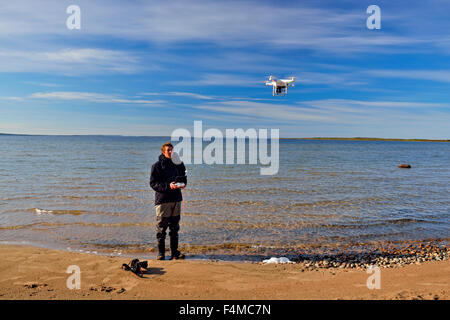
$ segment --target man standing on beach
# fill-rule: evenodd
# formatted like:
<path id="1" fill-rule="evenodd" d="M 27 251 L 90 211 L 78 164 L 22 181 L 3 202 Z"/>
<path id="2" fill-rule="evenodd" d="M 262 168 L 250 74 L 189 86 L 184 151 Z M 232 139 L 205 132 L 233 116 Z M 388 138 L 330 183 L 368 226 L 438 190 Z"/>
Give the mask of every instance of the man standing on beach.
<path id="1" fill-rule="evenodd" d="M 170 231 L 169 233 L 170 239 L 171 259 L 184 259 L 185 255 L 178 251 L 178 236 L 180 216 L 181 211 L 182 195 L 181 189 L 183 189 L 187 183 L 185 174 L 186 170 L 183 163 L 175 164 L 172 159 L 173 146 L 169 141 L 161 146 L 162 153 L 159 157 L 159 160 L 152 165 L 150 177 L 150 185 L 155 192 L 155 202 L 157 226 L 156 224 L 158 253 L 157 260 L 165 260 L 165 241 L 167 227 Z"/>

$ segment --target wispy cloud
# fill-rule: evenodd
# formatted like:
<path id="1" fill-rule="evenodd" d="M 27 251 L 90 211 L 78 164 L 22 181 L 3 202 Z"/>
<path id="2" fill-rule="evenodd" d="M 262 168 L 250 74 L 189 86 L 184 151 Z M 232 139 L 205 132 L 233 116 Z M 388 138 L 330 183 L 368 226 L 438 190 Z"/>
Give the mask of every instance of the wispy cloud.
<path id="1" fill-rule="evenodd" d="M 188 86 L 239 86 L 250 87 L 259 86 L 264 83 L 264 79 L 259 79 L 255 77 L 251 77 L 246 75 L 234 74 L 227 74 L 211 73 L 201 75 L 194 79 L 190 80 L 177 80 L 169 82 L 173 85 Z"/>
<path id="2" fill-rule="evenodd" d="M 261 118 L 288 121 L 297 121 L 301 120 L 312 121 L 328 121 L 332 122 L 336 120 L 325 114 L 310 110 L 297 106 L 278 104 L 273 104 L 250 101 L 227 101 L 196 106 L 195 108 L 203 110 L 207 110 L 221 113 L 239 115 L 250 116 L 254 118 Z"/>
<path id="3" fill-rule="evenodd" d="M 318 108 L 328 109 L 329 110 L 333 108 L 340 107 L 351 107 L 352 112 L 356 109 L 361 110 L 362 108 L 367 109 L 373 109 L 374 107 L 381 108 L 386 108 L 390 109 L 403 108 L 411 109 L 412 108 L 416 109 L 427 108 L 450 108 L 450 104 L 446 103 L 437 103 L 419 102 L 397 101 L 366 101 L 347 99 L 324 99 L 326 100 L 305 101 L 300 103 L 300 104 Z"/>
<path id="4" fill-rule="evenodd" d="M 360 76 L 359 77 L 353 72 L 330 73 L 320 72 L 310 72 L 300 71 L 295 73 L 296 77 L 296 83 L 304 84 L 308 85 L 312 84 L 313 85 L 321 84 L 325 85 L 334 86 L 360 86 L 367 83 L 367 80 Z"/>
<path id="5" fill-rule="evenodd" d="M 151 104 L 149 105 L 163 103 L 166 101 L 160 100 L 153 100 L 133 99 L 123 98 L 119 96 L 115 95 L 95 93 L 89 92 L 65 92 L 61 91 L 59 92 L 40 92 L 34 93 L 28 96 L 28 98 L 35 99 L 60 100 L 78 100 L 90 102 L 101 103 L 112 103 L 135 104 L 145 104 L 143 105 Z"/>
<path id="6" fill-rule="evenodd" d="M 141 93 L 141 95 L 156 96 L 182 96 L 196 99 L 205 100 L 209 100 L 216 99 L 215 97 L 198 94 L 189 92 L 178 92 L 158 93 L 149 93 L 143 92 L 145 93 Z"/>
<path id="7" fill-rule="evenodd" d="M 61 87 L 62 85 L 63 84 L 49 83 L 34 81 L 23 81 L 24 84 L 29 84 L 38 86 L 47 87 Z"/>
<path id="8" fill-rule="evenodd" d="M 422 121 L 431 121 L 433 115 L 439 114 L 441 120 L 446 118 L 450 120 L 449 114 L 443 111 L 450 109 L 450 104 L 440 103 L 432 103 L 393 101 L 368 101 L 337 99 L 327 99 L 323 100 L 307 101 L 292 104 L 276 104 L 248 101 L 235 101 L 208 103 L 194 107 L 201 110 L 206 110 L 225 114 L 249 116 L 255 119 L 271 119 L 274 121 L 312 123 L 332 123 L 344 125 L 346 124 L 377 123 L 381 124 L 386 121 L 399 121 L 403 122 L 407 120 Z M 420 114 L 416 113 L 421 110 Z"/>
<path id="9" fill-rule="evenodd" d="M 25 72 L 62 73 L 66 75 L 74 75 L 98 72 L 132 73 L 142 69 L 139 65 L 139 59 L 131 53 L 125 51 L 90 48 L 74 49 L 66 48 L 55 51 L 36 51 L 0 50 L 0 72 Z"/>
<path id="10" fill-rule="evenodd" d="M 372 76 L 383 78 L 411 79 L 416 80 L 425 80 L 439 82 L 450 83 L 450 70 L 370 70 L 366 72 L 366 73 Z"/>
<path id="11" fill-rule="evenodd" d="M 21 97 L 17 97 L 11 96 L 13 97 L 0 97 L 2 99 L 8 100 L 11 101 L 24 101 L 25 99 Z"/>
<path id="12" fill-rule="evenodd" d="M 330 52 L 355 52 L 379 50 L 390 50 L 394 47 L 420 43 L 439 43 L 437 35 L 446 33 L 428 28 L 428 35 L 416 36 L 416 25 L 427 24 L 427 15 L 413 15 L 407 6 L 401 10 L 386 10 L 385 23 L 396 26 L 402 32 L 392 33 L 388 29 L 379 34 L 373 33 L 368 35 L 365 28 L 365 20 L 367 16 L 364 6 L 356 6 L 352 8 L 340 8 L 324 6 L 314 2 L 304 3 L 285 3 L 281 6 L 267 2 L 257 1 L 217 1 L 195 0 L 171 2 L 151 1 L 135 1 L 131 2 L 98 0 L 94 1 L 80 0 L 76 2 L 82 9 L 82 27 L 78 34 L 94 36 L 105 36 L 133 40 L 162 43 L 185 42 L 193 41 L 235 46 L 272 45 Z M 68 3 L 56 0 L 36 0 L 31 4 L 23 0 L 2 3 L 0 37 L 44 35 L 73 36 L 65 27 L 65 10 Z M 445 16 L 435 16 L 440 22 L 445 23 Z M 430 37 L 430 32 L 434 32 L 434 37 Z M 423 10 L 430 10 L 424 5 Z M 385 4 L 383 9 L 390 6 Z"/>

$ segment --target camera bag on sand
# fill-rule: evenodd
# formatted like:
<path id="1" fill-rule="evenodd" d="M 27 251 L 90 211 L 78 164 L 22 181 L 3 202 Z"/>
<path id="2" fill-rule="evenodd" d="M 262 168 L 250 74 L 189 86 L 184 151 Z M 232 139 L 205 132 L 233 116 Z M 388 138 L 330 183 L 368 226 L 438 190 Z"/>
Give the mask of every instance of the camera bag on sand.
<path id="1" fill-rule="evenodd" d="M 148 265 L 147 261 L 143 261 L 141 262 L 137 259 L 132 259 L 129 264 L 123 264 L 122 267 L 125 271 L 130 271 L 140 277 L 143 277 L 143 269 L 147 269 Z"/>

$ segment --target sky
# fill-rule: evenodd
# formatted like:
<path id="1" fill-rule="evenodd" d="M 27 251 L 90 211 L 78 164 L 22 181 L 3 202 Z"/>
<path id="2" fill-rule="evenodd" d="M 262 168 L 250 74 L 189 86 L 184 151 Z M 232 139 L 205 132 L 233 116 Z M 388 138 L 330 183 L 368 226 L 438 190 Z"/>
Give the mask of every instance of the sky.
<path id="1" fill-rule="evenodd" d="M 278 128 L 282 137 L 360 137 L 450 139 L 450 0 L 408 1 L 357 0 L 353 1 L 271 1 L 265 0 L 217 1 L 195 0 L 182 1 L 50 0 L 16 0 L 0 2 L 0 132 L 24 134 L 96 134 L 142 136 L 170 136 L 173 129 L 186 128 L 193 133 L 194 120 L 202 120 L 204 128 L 232 129 L 241 128 Z M 272 88 L 264 85 L 270 74 L 281 78 L 296 76 L 295 86 L 283 97 L 272 97 Z M 378 5 L 381 11 L 381 29 L 368 29 L 365 21 L 372 15 L 366 12 L 369 5 Z M 78 5 L 81 13 L 80 29 L 67 29 L 66 22 L 70 15 L 66 11 L 70 5 Z"/>

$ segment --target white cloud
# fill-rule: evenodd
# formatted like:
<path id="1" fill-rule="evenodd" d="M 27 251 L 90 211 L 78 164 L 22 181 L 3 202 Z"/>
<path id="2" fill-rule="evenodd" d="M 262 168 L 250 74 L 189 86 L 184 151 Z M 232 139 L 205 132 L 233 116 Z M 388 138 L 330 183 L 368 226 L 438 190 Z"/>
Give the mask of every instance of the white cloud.
<path id="1" fill-rule="evenodd" d="M 410 79 L 419 80 L 426 80 L 439 82 L 450 83 L 450 70 L 370 70 L 365 73 L 376 77 L 387 78 Z"/>
<path id="2" fill-rule="evenodd" d="M 23 81 L 23 83 L 28 84 L 39 86 L 46 87 L 60 87 L 63 85 L 61 84 L 49 83 L 34 81 Z"/>
<path id="3" fill-rule="evenodd" d="M 337 99 L 324 99 L 326 100 L 305 101 L 290 105 L 286 104 L 273 104 L 250 101 L 238 101 L 216 102 L 196 106 L 195 108 L 202 110 L 211 111 L 216 113 L 246 116 L 256 119 L 271 119 L 274 123 L 278 121 L 287 122 L 340 124 L 372 124 L 377 123 L 381 125 L 388 122 L 426 122 L 431 123 L 435 122 L 437 118 L 441 121 L 450 120 L 448 114 L 439 110 L 446 108 L 450 108 L 450 104 L 394 101 L 368 101 Z"/>
<path id="4" fill-rule="evenodd" d="M 61 50 L 51 51 L 38 51 L 0 50 L 0 72 L 37 72 L 52 73 L 56 72 L 68 75 L 76 75 L 97 72 L 105 72 L 132 73 L 144 69 L 139 64 L 139 59 L 130 53 L 123 51 L 110 50 L 90 48 L 74 49 L 66 48 Z"/>
<path id="5" fill-rule="evenodd" d="M 433 26 L 440 22 L 441 28 L 426 27 L 426 34 L 418 33 L 423 25 L 429 25 L 428 15 L 415 12 L 408 6 L 390 9 L 391 4 L 383 5 L 383 23 L 392 28 L 383 28 L 381 32 L 368 33 L 365 24 L 366 14 L 364 6 L 357 5 L 343 9 L 320 3 L 285 3 L 281 4 L 259 1 L 209 1 L 205 0 L 171 1 L 136 1 L 130 2 L 101 0 L 97 1 L 79 0 L 77 2 L 81 9 L 81 30 L 67 30 L 65 23 L 67 16 L 65 10 L 69 2 L 57 0 L 36 0 L 31 3 L 24 0 L 3 2 L 0 13 L 0 37 L 6 38 L 26 36 L 31 40 L 38 35 L 48 35 L 65 36 L 68 42 L 80 36 L 97 36 L 162 43 L 185 42 L 207 42 L 235 46 L 270 45 L 318 50 L 325 52 L 355 52 L 379 50 L 391 50 L 395 47 L 413 44 L 427 44 L 442 45 L 441 39 L 446 36 L 445 32 L 448 21 L 446 16 L 434 16 Z M 424 6 L 421 13 L 434 10 Z M 396 26 L 395 34 L 390 30 Z"/>
<path id="6" fill-rule="evenodd" d="M 158 96 L 183 96 L 197 99 L 204 100 L 209 100 L 216 99 L 215 97 L 198 94 L 194 93 L 186 92 L 178 92 L 158 93 L 147 93 L 143 92 L 145 93 L 141 93 L 141 95 Z"/>
<path id="7" fill-rule="evenodd" d="M 360 108 L 371 109 L 374 107 L 383 108 L 405 108 L 409 109 L 413 108 L 417 109 L 428 108 L 449 108 L 450 104 L 442 103 L 411 102 L 399 101 L 366 101 L 346 99 L 327 99 L 323 100 L 305 101 L 299 104 L 330 110 L 331 109 L 336 109 L 336 107 L 350 107 L 352 111 L 356 109 L 363 110 Z"/>
<path id="8" fill-rule="evenodd" d="M 296 77 L 296 83 L 310 85 L 310 84 L 315 85 L 322 84 L 332 86 L 360 86 L 367 83 L 365 79 L 361 77 L 357 77 L 356 73 L 334 73 L 312 72 L 304 72 L 300 71 L 295 73 Z"/>
<path id="9" fill-rule="evenodd" d="M 22 101 L 25 99 L 21 97 L 0 97 L 0 98 L 12 101 Z"/>
<path id="10" fill-rule="evenodd" d="M 60 100 L 78 100 L 91 102 L 102 103 L 113 103 L 136 104 L 158 104 L 166 102 L 162 100 L 152 100 L 134 99 L 122 98 L 119 96 L 107 94 L 94 93 L 90 92 L 65 92 L 61 91 L 59 92 L 40 92 L 34 93 L 28 96 L 28 98 L 35 99 Z"/>
<path id="11" fill-rule="evenodd" d="M 185 92 L 169 92 L 170 95 L 177 96 L 183 96 L 190 97 L 203 100 L 207 100 L 216 99 L 210 96 L 202 95 L 193 93 Z"/>
<path id="12" fill-rule="evenodd" d="M 297 121 L 301 120 L 310 121 L 327 121 L 332 122 L 336 120 L 325 114 L 321 114 L 313 110 L 309 110 L 301 107 L 288 105 L 276 104 L 272 104 L 250 101 L 227 101 L 196 106 L 197 109 L 206 110 L 222 113 L 228 113 L 238 115 L 250 116 L 254 118 L 262 118 L 286 121 Z"/>
<path id="13" fill-rule="evenodd" d="M 250 87 L 259 86 L 264 84 L 264 79 L 259 79 L 245 75 L 233 74 L 218 74 L 212 73 L 210 74 L 204 74 L 194 79 L 190 80 L 177 80 L 169 82 L 173 85 L 186 86 L 239 86 Z"/>
<path id="14" fill-rule="evenodd" d="M 110 50 L 98 49 L 85 48 L 83 49 L 64 49 L 57 52 L 45 52 L 41 53 L 43 60 L 46 60 L 55 62 L 78 63 L 84 63 L 92 61 L 106 61 L 107 64 L 111 64 L 120 60 L 124 60 L 130 62 L 137 63 L 136 58 L 130 56 L 124 52 Z"/>
<path id="15" fill-rule="evenodd" d="M 425 13 L 445 11 L 448 5 L 420 6 L 421 10 L 389 3 L 382 6 L 383 25 L 389 26 L 377 32 L 370 32 L 365 27 L 366 12 L 364 6 L 349 6 L 345 9 L 315 1 L 278 4 L 259 0 L 225 1 L 192 0 L 186 1 L 135 1 L 125 2 L 117 0 L 77 1 L 81 9 L 81 30 L 68 30 L 65 25 L 66 9 L 70 2 L 58 0 L 3 1 L 0 7 L 0 38 L 2 45 L 0 52 L 0 72 L 39 72 L 72 75 L 98 73 L 133 73 L 160 68 L 157 64 L 184 62 L 195 59 L 194 65 L 221 70 L 259 71 L 282 70 L 290 73 L 293 61 L 283 62 L 285 49 L 297 49 L 319 52 L 328 56 L 367 52 L 371 53 L 428 50 L 432 48 L 434 52 L 449 53 L 450 41 L 446 32 L 449 28 L 449 21 L 445 15 L 434 14 L 432 23 Z M 219 54 L 198 58 L 202 54 L 196 51 L 193 57 L 170 53 L 171 44 L 194 44 L 215 44 L 214 48 L 223 48 Z M 175 85 L 222 85 L 247 84 L 254 79 L 233 80 L 226 76 L 212 74 L 192 81 L 177 81 Z M 344 85 L 362 85 L 364 81 L 352 81 L 344 75 L 324 77 L 317 75 L 304 73 L 303 83 L 316 84 L 338 85 L 340 77 Z M 115 45 L 143 42 L 152 44 L 151 50 L 137 51 L 134 46 L 119 51 L 89 47 L 98 42 L 100 47 L 109 40 L 113 40 Z M 257 54 L 245 54 L 245 48 L 260 52 Z M 167 51 L 160 54 L 153 53 L 153 48 Z M 89 44 L 81 48 L 79 44 Z"/>

